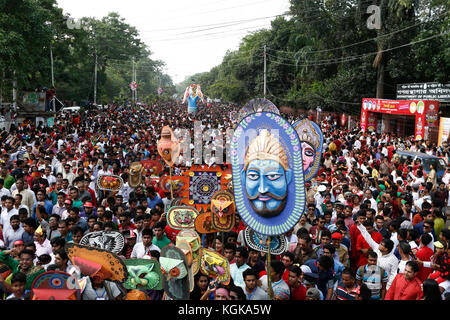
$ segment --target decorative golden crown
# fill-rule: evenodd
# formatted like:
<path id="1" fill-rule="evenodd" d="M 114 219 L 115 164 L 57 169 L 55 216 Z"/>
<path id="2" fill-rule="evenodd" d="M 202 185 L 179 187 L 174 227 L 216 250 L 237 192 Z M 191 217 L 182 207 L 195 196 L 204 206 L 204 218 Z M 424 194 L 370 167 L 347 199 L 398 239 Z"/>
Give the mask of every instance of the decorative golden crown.
<path id="1" fill-rule="evenodd" d="M 246 170 L 249 163 L 254 160 L 272 160 L 276 161 L 286 170 L 289 168 L 287 155 L 282 145 L 266 128 L 260 131 L 258 136 L 251 141 L 247 149 L 246 155 L 244 161 L 244 170 Z"/>
<path id="2" fill-rule="evenodd" d="M 309 119 L 304 119 L 298 124 L 299 125 L 295 128 L 298 134 L 300 141 L 305 142 L 306 142 L 312 146 L 313 146 L 315 150 L 319 149 L 320 147 L 320 138 L 315 129 L 311 123 Z"/>

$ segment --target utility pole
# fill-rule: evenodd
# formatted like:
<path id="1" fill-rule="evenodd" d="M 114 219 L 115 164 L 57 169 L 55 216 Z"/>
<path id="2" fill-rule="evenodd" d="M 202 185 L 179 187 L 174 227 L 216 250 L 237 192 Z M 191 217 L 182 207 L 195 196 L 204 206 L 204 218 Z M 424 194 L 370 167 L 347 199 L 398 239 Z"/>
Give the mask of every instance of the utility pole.
<path id="1" fill-rule="evenodd" d="M 135 67 L 134 76 L 134 80 L 137 84 L 137 64 L 135 61 Z M 136 87 L 135 94 L 135 105 L 137 102 L 137 89 Z"/>
<path id="2" fill-rule="evenodd" d="M 16 113 L 17 110 L 17 85 L 16 70 L 14 70 L 13 73 L 13 108 Z"/>
<path id="3" fill-rule="evenodd" d="M 267 87 L 266 76 L 267 67 L 266 62 L 266 45 L 264 45 L 264 100 L 266 97 L 266 91 Z"/>
<path id="4" fill-rule="evenodd" d="M 52 87 L 55 87 L 54 78 L 54 63 L 52 47 L 52 43 L 50 41 L 50 50 L 51 68 L 51 79 Z M 54 98 L 52 102 L 53 108 L 53 112 L 57 112 L 56 111 L 55 99 Z"/>
<path id="5" fill-rule="evenodd" d="M 135 83 L 135 59 L 133 56 L 132 61 L 132 82 L 134 81 Z M 132 98 L 133 106 L 137 105 L 136 104 L 136 99 L 137 89 L 133 90 L 132 91 Z"/>
<path id="6" fill-rule="evenodd" d="M 2 92 L 3 76 L 4 74 L 3 69 L 0 69 L 0 110 L 2 107 Z"/>
<path id="7" fill-rule="evenodd" d="M 97 105 L 97 75 L 98 61 L 98 57 L 95 50 L 95 61 L 94 78 L 94 105 Z"/>
<path id="8" fill-rule="evenodd" d="M 160 93 L 159 89 L 162 88 L 162 80 L 160 75 L 159 77 L 159 82 L 158 91 L 158 95 L 160 95 Z"/>

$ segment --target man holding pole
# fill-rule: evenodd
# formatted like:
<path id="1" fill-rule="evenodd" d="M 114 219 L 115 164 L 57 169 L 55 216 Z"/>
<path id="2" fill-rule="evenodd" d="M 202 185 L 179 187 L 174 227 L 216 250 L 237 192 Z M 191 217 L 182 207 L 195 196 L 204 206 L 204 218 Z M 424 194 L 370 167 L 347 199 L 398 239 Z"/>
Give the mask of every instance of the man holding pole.
<path id="1" fill-rule="evenodd" d="M 268 267 L 268 273 L 270 273 L 270 279 L 269 283 L 271 284 L 271 288 L 273 292 L 273 300 L 290 300 L 290 289 L 288 285 L 282 278 L 285 268 L 283 263 L 279 260 L 275 260 L 270 262 L 270 270 Z M 260 278 L 262 288 L 270 295 L 268 283 L 269 278 L 266 274 Z"/>

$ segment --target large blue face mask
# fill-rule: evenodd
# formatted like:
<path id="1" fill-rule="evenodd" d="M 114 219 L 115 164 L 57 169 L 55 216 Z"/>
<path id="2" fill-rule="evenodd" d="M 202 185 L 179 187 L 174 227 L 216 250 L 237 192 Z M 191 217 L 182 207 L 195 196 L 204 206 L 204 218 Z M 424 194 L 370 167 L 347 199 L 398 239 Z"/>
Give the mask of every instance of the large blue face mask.
<path id="1" fill-rule="evenodd" d="M 263 217 L 273 217 L 279 215 L 285 207 L 287 201 L 288 185 L 291 180 L 291 170 L 285 170 L 276 160 L 254 160 L 249 163 L 247 170 L 242 171 L 243 179 L 245 182 L 245 187 L 247 196 L 254 211 L 259 215 Z"/>

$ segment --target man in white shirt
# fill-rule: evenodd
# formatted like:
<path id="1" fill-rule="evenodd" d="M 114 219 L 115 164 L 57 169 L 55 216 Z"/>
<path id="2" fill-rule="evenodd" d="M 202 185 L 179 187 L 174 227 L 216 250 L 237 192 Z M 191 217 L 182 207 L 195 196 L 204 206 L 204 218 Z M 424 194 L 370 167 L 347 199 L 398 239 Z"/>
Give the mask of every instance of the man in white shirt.
<path id="1" fill-rule="evenodd" d="M 388 157 L 388 150 L 384 144 L 383 142 L 382 146 L 382 150 L 381 153 L 384 154 L 385 157 Z"/>
<path id="2" fill-rule="evenodd" d="M 11 196 L 11 194 L 10 190 L 9 190 L 5 188 L 4 187 L 4 179 L 1 179 L 0 177 L 0 198 L 5 195 L 7 196 Z"/>
<path id="3" fill-rule="evenodd" d="M 314 196 L 316 207 L 320 212 L 321 216 L 322 214 L 323 216 L 322 205 L 325 199 L 324 194 L 326 191 L 326 186 L 322 184 L 318 186 L 316 194 Z"/>
<path id="4" fill-rule="evenodd" d="M 357 139 L 354 144 L 353 147 L 354 149 L 359 150 L 361 148 L 361 144 L 360 140 Z"/>
<path id="5" fill-rule="evenodd" d="M 159 252 L 161 251 L 160 248 L 155 245 L 152 244 L 153 235 L 153 231 L 150 229 L 144 229 L 142 232 L 142 242 L 136 243 L 134 246 L 130 257 L 131 259 L 136 258 L 151 258 L 151 254 L 150 251 L 155 250 Z"/>
<path id="6" fill-rule="evenodd" d="M 445 173 L 442 178 L 442 182 L 444 182 L 446 186 L 447 185 L 450 183 L 450 168 L 447 168 L 446 172 Z"/>
<path id="7" fill-rule="evenodd" d="M 371 208 L 377 211 L 377 203 L 375 199 L 373 197 L 372 191 L 369 189 L 367 189 L 364 193 L 364 198 L 362 202 L 366 201 L 364 200 L 369 200 L 371 203 Z"/>
<path id="8" fill-rule="evenodd" d="M 69 185 L 72 185 L 74 178 L 75 180 L 75 175 L 72 171 L 71 169 L 71 165 L 68 163 L 67 162 L 64 166 L 63 175 L 63 179 L 68 179 L 69 183 Z"/>
<path id="9" fill-rule="evenodd" d="M 22 203 L 28 207 L 29 209 L 33 208 L 34 204 L 36 201 L 36 197 L 34 193 L 30 190 L 25 188 L 26 187 L 26 183 L 21 179 L 16 180 L 16 185 L 17 189 L 12 192 L 12 196 L 14 196 L 19 193 L 22 195 Z M 28 213 L 30 217 L 31 215 L 31 210 L 28 210 Z"/>
<path id="10" fill-rule="evenodd" d="M 45 169 L 44 176 L 43 174 L 42 178 L 47 180 L 49 184 L 49 186 L 52 186 L 53 183 L 56 183 L 56 177 L 51 174 L 52 170 L 50 166 L 46 166 Z"/>
<path id="11" fill-rule="evenodd" d="M 52 210 L 52 214 L 56 214 L 60 216 L 61 218 L 63 215 L 64 211 L 66 211 L 66 208 L 64 202 L 66 196 L 64 192 L 59 192 L 57 196 L 57 203 L 53 206 Z"/>
<path id="12" fill-rule="evenodd" d="M 52 255 L 52 248 L 51 243 L 47 238 L 45 233 L 42 229 L 42 227 L 40 227 L 35 231 L 34 236 L 34 242 L 36 246 L 36 256 L 38 257 L 44 254 Z"/>
<path id="13" fill-rule="evenodd" d="M 118 195 L 122 195 L 124 203 L 128 203 L 129 199 L 129 196 L 132 191 L 134 191 L 134 188 L 130 187 L 128 181 L 128 179 L 124 180 L 124 184 L 122 188 L 118 193 Z"/>
<path id="14" fill-rule="evenodd" d="M 383 239 L 380 244 L 374 241 L 369 233 L 363 225 L 359 223 L 358 228 L 365 240 L 371 247 L 373 251 L 377 253 L 378 256 L 377 265 L 382 268 L 388 273 L 389 279 L 386 288 L 388 290 L 397 274 L 397 270 L 399 262 L 398 258 L 393 254 L 394 248 L 394 244 L 392 240 L 388 239 Z"/>
<path id="15" fill-rule="evenodd" d="M 421 209 L 423 204 L 425 201 L 431 204 L 432 199 L 427 188 L 425 188 L 424 190 L 423 188 L 421 195 L 420 193 L 420 198 L 414 201 L 414 206 L 413 211 L 417 213 L 417 209 L 415 207 Z"/>
<path id="16" fill-rule="evenodd" d="M 232 278 L 235 285 L 240 287 L 245 286 L 245 283 L 243 277 L 243 272 L 251 267 L 246 264 L 246 262 L 249 254 L 246 248 L 244 247 L 237 247 L 235 255 L 236 263 L 230 265 L 230 274 Z"/>
<path id="17" fill-rule="evenodd" d="M 18 210 L 18 212 L 21 208 L 25 208 L 27 211 L 27 213 L 31 211 L 30 210 L 26 205 L 22 204 L 22 200 L 23 198 L 21 194 L 19 193 L 17 194 L 16 194 L 14 198 L 15 198 L 14 208 Z"/>
<path id="18" fill-rule="evenodd" d="M 17 240 L 21 240 L 24 230 L 20 225 L 20 220 L 18 215 L 15 215 L 10 218 L 10 228 L 4 231 L 4 244 L 8 249 L 12 249 L 13 247 L 13 243 Z"/>
<path id="19" fill-rule="evenodd" d="M 250 268 L 243 272 L 243 276 L 245 285 L 241 286 L 241 287 L 246 295 L 248 301 L 249 300 L 269 300 L 269 296 L 261 287 L 257 286 L 258 274 L 257 276 L 257 272 Z"/>
<path id="20" fill-rule="evenodd" d="M 1 213 L 1 218 L 0 223 L 2 226 L 3 231 L 3 235 L 5 235 L 5 233 L 10 227 L 11 229 L 10 221 L 11 217 L 15 215 L 18 215 L 18 210 L 14 208 L 14 198 L 10 197 L 8 197 L 5 202 L 5 206 L 2 210 Z"/>
<path id="21" fill-rule="evenodd" d="M 134 218 L 133 222 L 136 227 L 137 228 L 132 231 L 135 233 L 136 237 L 136 243 L 138 243 L 142 242 L 142 235 L 144 228 L 144 215 L 138 215 Z"/>

